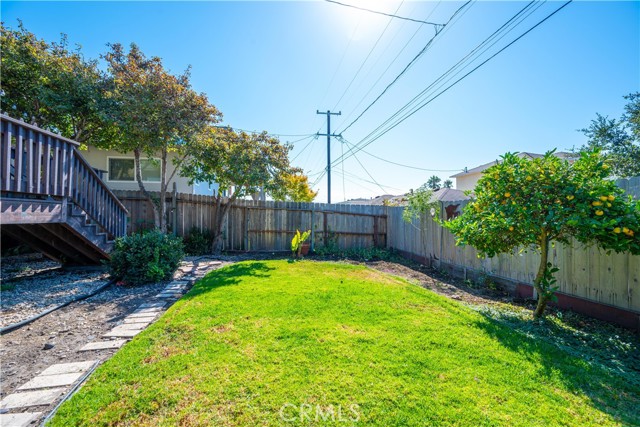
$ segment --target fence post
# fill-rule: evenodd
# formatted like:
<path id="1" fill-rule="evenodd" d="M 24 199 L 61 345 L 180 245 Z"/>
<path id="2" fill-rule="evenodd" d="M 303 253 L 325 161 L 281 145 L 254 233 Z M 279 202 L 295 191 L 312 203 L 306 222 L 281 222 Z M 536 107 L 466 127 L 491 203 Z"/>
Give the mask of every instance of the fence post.
<path id="1" fill-rule="evenodd" d="M 314 220 L 315 208 L 315 203 L 312 203 L 311 206 L 312 207 L 311 212 L 311 222 L 310 226 L 311 232 L 311 236 L 310 251 L 313 252 L 315 248 L 314 236 L 315 232 L 315 224 Z"/>
<path id="2" fill-rule="evenodd" d="M 171 211 L 172 217 L 172 233 L 175 237 L 177 234 L 177 220 L 178 216 L 177 207 L 177 184 L 174 180 L 173 184 L 172 195 L 172 207 Z"/>
<path id="3" fill-rule="evenodd" d="M 243 209 L 243 221 L 242 225 L 243 229 L 243 246 L 245 251 L 248 252 L 249 250 L 248 228 L 248 208 L 245 206 Z"/>

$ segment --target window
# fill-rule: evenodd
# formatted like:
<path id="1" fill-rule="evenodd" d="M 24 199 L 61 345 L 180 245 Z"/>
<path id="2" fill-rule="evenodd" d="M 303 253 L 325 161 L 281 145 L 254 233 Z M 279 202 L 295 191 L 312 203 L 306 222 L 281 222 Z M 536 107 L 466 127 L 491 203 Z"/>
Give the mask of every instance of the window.
<path id="1" fill-rule="evenodd" d="M 109 158 L 108 163 L 109 181 L 135 181 L 135 172 L 134 168 L 135 164 L 133 158 Z M 160 166 L 160 161 L 156 159 L 141 159 L 140 161 L 142 180 L 148 182 L 160 182 L 161 173 Z"/>

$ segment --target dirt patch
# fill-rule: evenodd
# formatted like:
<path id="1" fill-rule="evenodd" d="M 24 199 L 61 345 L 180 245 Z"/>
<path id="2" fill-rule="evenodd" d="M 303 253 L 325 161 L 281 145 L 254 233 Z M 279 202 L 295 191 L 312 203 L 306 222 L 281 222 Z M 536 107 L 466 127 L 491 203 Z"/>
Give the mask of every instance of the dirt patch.
<path id="1" fill-rule="evenodd" d="M 113 285 L 93 297 L 72 304 L 49 314 L 21 328 L 0 336 L 0 357 L 2 364 L 0 371 L 2 386 L 0 397 L 4 397 L 48 367 L 53 364 L 92 360 L 106 360 L 118 350 L 100 350 L 85 352 L 77 351 L 87 343 L 100 340 L 101 336 L 122 322 L 124 318 L 142 304 L 150 301 L 165 288 L 167 282 L 134 287 Z M 66 272 L 61 269 L 46 272 L 44 280 L 39 272 L 21 279 L 22 291 L 11 295 L 16 299 L 2 303 L 2 317 L 5 318 L 5 306 L 13 319 L 23 320 L 48 308 L 53 300 L 58 303 L 72 299 L 79 289 L 84 294 L 106 282 L 107 278 L 105 272 Z M 196 273 L 228 265 L 228 261 L 212 264 L 211 257 L 187 258 L 176 274 L 177 279 L 188 273 Z M 13 260 L 12 264 L 15 271 L 45 271 L 57 266 L 47 261 L 41 265 L 37 264 L 38 260 L 23 256 L 22 260 Z M 83 285 L 77 285 L 77 275 L 83 276 Z M 56 286 L 46 287 L 47 280 Z M 38 299 L 31 297 L 37 293 Z M 6 294 L 2 292 L 3 301 Z"/>
<path id="2" fill-rule="evenodd" d="M 13 392 L 17 388 L 34 377 L 52 364 L 82 361 L 92 359 L 105 359 L 111 356 L 116 350 L 103 350 L 92 352 L 76 352 L 80 348 L 90 342 L 95 341 L 119 323 L 128 313 L 161 291 L 166 284 L 162 283 L 131 288 L 113 285 L 103 292 L 86 300 L 72 304 L 54 312 L 20 329 L 8 333 L 1 338 L 0 358 L 3 362 L 1 369 L 2 385 L 1 396 L 3 397 Z"/>
<path id="3" fill-rule="evenodd" d="M 347 259 L 339 260 L 343 262 L 365 266 L 379 271 L 403 278 L 424 288 L 428 289 L 452 299 L 474 305 L 491 305 L 505 303 L 516 303 L 528 305 L 527 301 L 514 298 L 507 292 L 492 284 L 492 288 L 452 277 L 438 270 L 401 258 L 390 261 L 381 260 L 373 261 L 362 261 Z M 333 261 L 337 259 L 314 257 L 310 260 L 324 261 L 329 260 Z"/>

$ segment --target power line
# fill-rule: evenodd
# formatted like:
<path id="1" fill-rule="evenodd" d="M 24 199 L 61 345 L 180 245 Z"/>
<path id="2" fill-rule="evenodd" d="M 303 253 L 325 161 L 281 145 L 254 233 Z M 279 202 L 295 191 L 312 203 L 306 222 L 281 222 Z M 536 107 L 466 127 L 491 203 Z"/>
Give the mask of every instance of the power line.
<path id="1" fill-rule="evenodd" d="M 341 96 L 336 103 L 333 108 L 335 110 L 340 102 L 344 97 L 351 86 L 368 60 L 371 55 L 386 32 L 390 25 L 393 19 L 390 19 L 380 35 L 372 47 L 353 77 Z M 400 4 L 396 10 L 396 12 L 403 6 L 405 0 L 402 0 L 401 4 Z"/>
<path id="2" fill-rule="evenodd" d="M 370 140 L 365 143 L 366 140 L 411 104 L 428 89 L 431 85 L 420 94 L 395 113 L 381 125 L 355 145 L 358 151 L 375 141 L 407 119 L 464 79 L 502 52 L 532 31 L 557 13 L 574 0 L 569 0 L 530 28 L 484 61 L 440 92 L 413 109 Z M 451 71 L 451 69 L 444 74 L 438 80 Z M 344 160 L 339 158 L 336 162 Z M 521 10 L 516 16 L 523 12 Z"/>
<path id="3" fill-rule="evenodd" d="M 443 24 L 441 24 L 420 20 L 412 18 L 403 17 L 396 14 L 397 10 L 394 14 L 384 13 L 386 12 L 377 11 L 348 4 L 343 3 L 333 0 L 324 0 L 327 2 L 364 11 L 389 17 L 413 22 L 422 24 L 431 25 L 437 28 L 443 26 Z"/>
<path id="4" fill-rule="evenodd" d="M 431 169 L 414 166 L 404 164 L 396 162 L 380 157 L 369 152 L 363 149 L 360 149 L 359 152 L 362 152 L 372 157 L 382 161 L 388 163 L 403 167 L 405 168 L 417 170 L 429 172 L 459 172 L 463 169 L 444 170 L 440 169 Z M 350 145 L 354 148 L 356 148 L 355 144 L 352 143 L 343 138 L 341 138 L 344 142 Z"/>
<path id="5" fill-rule="evenodd" d="M 350 152 L 352 152 L 354 158 L 365 172 L 378 187 L 384 192 L 388 191 L 387 190 L 381 186 L 369 172 L 358 158 L 355 153 L 353 153 L 350 144 L 347 144 L 348 147 Z M 344 143 L 346 143 L 346 141 L 340 137 L 337 137 Z M 344 165 L 344 162 L 341 163 Z"/>
<path id="6" fill-rule="evenodd" d="M 318 138 L 318 136 L 316 133 L 305 146 L 295 155 L 291 161 L 291 163 L 297 159 L 311 144 L 312 142 Z M 293 142 L 297 142 L 299 141 L 295 141 Z M 306 139 L 308 138 L 303 138 Z"/>
<path id="7" fill-rule="evenodd" d="M 326 91 L 320 103 L 321 105 L 326 98 L 338 72 L 343 62 L 347 52 L 353 40 L 362 20 L 362 16 L 360 16 L 359 20 L 351 34 L 351 36 L 344 50 L 340 60 L 333 74 Z"/>
<path id="8" fill-rule="evenodd" d="M 315 136 L 315 134 L 289 134 L 271 133 L 267 132 L 267 134 L 272 136 L 279 137 L 305 137 L 301 139 L 296 141 L 290 141 L 293 142 L 298 142 L 305 139 L 309 137 Z M 258 134 L 264 132 L 262 131 L 252 130 L 248 130 L 227 125 L 228 126 L 218 125 L 214 125 L 215 128 L 230 129 L 235 131 L 239 131 L 247 133 L 251 133 Z"/>
<path id="9" fill-rule="evenodd" d="M 342 131 L 343 132 L 350 128 L 354 124 L 396 83 L 414 64 L 430 47 L 436 38 L 440 34 L 440 30 L 445 28 L 466 6 L 470 4 L 472 0 L 469 0 L 455 11 L 446 23 L 445 23 L 439 31 L 437 28 L 435 34 L 418 53 L 390 83 L 385 88 L 351 123 L 345 127 Z"/>
<path id="10" fill-rule="evenodd" d="M 369 89 L 361 99 L 345 118 L 339 125 L 338 128 L 341 128 L 343 124 L 349 120 L 355 111 L 377 85 L 380 80 L 385 76 L 387 72 L 400 56 L 409 45 L 410 43 L 415 37 L 424 27 L 418 27 L 410 38 L 398 52 L 391 62 L 390 62 L 374 83 L 370 85 Z M 442 2 L 442 0 L 439 0 L 435 7 L 432 9 L 425 19 L 429 19 Z M 390 46 L 386 46 L 385 53 L 388 48 Z"/>

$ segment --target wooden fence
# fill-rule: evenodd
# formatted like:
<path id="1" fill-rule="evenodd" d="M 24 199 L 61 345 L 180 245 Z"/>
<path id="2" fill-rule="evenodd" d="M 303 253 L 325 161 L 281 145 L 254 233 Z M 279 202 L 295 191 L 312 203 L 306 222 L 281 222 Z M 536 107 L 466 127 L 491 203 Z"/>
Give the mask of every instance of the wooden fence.
<path id="1" fill-rule="evenodd" d="M 329 244 L 341 249 L 364 248 L 373 246 L 386 247 L 386 207 L 377 206 L 332 205 L 313 203 L 278 202 L 258 202 L 239 200 L 232 206 L 223 229 L 225 250 L 244 251 L 289 251 L 291 239 L 297 228 L 301 231 L 312 230 L 312 246 Z M 169 228 L 180 236 L 187 236 L 193 227 L 201 229 L 213 229 L 215 214 L 214 197 L 176 193 L 168 193 L 166 201 L 169 207 L 168 220 Z M 131 216 L 129 233 L 153 227 L 153 212 L 151 206 L 138 191 L 116 191 L 115 193 L 127 208 Z"/>
<path id="2" fill-rule="evenodd" d="M 513 283 L 532 284 L 539 262 L 539 255 L 530 252 L 521 254 L 504 254 L 491 258 L 478 258 L 476 250 L 472 247 L 455 246 L 455 237 L 448 231 L 426 216 L 409 224 L 402 220 L 402 207 L 390 207 L 387 211 L 387 234 L 388 247 L 396 249 L 417 260 L 447 269 L 459 276 L 476 280 L 485 276 L 490 279 L 501 279 Z M 556 274 L 560 293 L 640 313 L 640 257 L 629 254 L 607 254 L 595 248 L 584 248 L 577 244 L 572 248 L 557 244 L 550 251 L 550 261 L 561 270 Z M 442 207 L 441 212 L 445 212 L 446 206 L 458 204 L 460 210 L 466 202 L 446 202 Z"/>
<path id="3" fill-rule="evenodd" d="M 457 247 L 451 233 L 426 216 L 407 224 L 402 217 L 403 207 L 279 202 L 237 201 L 231 210 L 224 227 L 224 249 L 236 251 L 289 251 L 292 234 L 297 230 L 312 230 L 312 245 L 317 247 L 328 244 L 341 249 L 364 248 L 374 246 L 392 248 L 423 263 L 447 270 L 458 276 L 480 281 L 484 278 L 510 286 L 513 291 L 518 284 L 532 284 L 539 261 L 539 256 L 531 252 L 516 255 L 503 254 L 493 258 L 478 258 L 476 250 L 471 247 Z M 561 294 L 635 313 L 636 319 L 640 309 L 640 257 L 627 254 L 607 254 L 595 248 L 567 247 L 556 245 L 550 251 L 550 261 L 561 269 L 556 275 Z M 170 228 L 178 235 L 187 236 L 192 227 L 212 229 L 215 209 L 212 197 L 186 194 L 168 194 Z M 117 195 L 131 214 L 130 231 L 153 227 L 153 214 L 150 206 L 137 191 L 116 191 Z M 466 201 L 443 203 L 440 215 L 445 215 L 448 206 L 456 205 L 450 212 L 462 209 Z"/>

